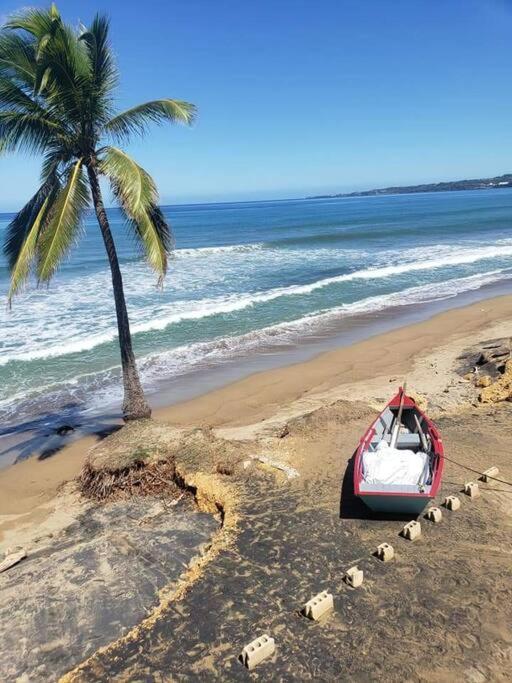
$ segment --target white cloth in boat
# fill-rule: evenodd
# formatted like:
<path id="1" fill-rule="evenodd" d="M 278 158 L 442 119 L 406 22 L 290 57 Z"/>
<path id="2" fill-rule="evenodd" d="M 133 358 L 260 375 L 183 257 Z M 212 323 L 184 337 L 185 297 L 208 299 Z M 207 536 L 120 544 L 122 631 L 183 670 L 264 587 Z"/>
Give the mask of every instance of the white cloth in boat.
<path id="1" fill-rule="evenodd" d="M 415 485 L 428 483 L 430 476 L 430 469 L 429 456 L 421 451 L 415 452 L 411 450 L 391 448 L 387 441 L 380 441 L 374 451 L 365 451 L 362 456 L 363 476 L 366 483 L 373 484 Z"/>

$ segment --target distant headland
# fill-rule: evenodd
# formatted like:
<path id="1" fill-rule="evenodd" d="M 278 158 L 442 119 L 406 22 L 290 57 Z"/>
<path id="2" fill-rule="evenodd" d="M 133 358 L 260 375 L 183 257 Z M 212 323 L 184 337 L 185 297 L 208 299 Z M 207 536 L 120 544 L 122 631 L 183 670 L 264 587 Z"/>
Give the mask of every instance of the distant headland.
<path id="1" fill-rule="evenodd" d="M 478 190 L 494 188 L 500 188 L 512 187 L 512 174 L 507 174 L 496 177 L 481 179 L 472 179 L 406 186 L 397 186 L 347 193 L 341 193 L 311 196 L 307 199 L 317 199 L 341 197 L 359 197 L 398 194 L 418 193 L 427 192 L 441 192 L 471 190 Z"/>

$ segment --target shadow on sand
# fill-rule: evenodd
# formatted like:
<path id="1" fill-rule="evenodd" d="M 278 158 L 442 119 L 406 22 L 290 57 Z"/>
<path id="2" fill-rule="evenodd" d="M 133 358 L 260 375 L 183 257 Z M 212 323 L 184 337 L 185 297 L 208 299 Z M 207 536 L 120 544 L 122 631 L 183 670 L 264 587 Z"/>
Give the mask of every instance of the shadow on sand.
<path id="1" fill-rule="evenodd" d="M 339 516 L 343 519 L 393 520 L 410 521 L 415 516 L 410 514 L 396 513 L 383 513 L 372 511 L 364 504 L 362 500 L 355 495 L 353 482 L 354 466 L 356 452 L 355 451 L 349 460 L 348 460 L 341 487 L 341 493 L 339 511 Z"/>
<path id="2" fill-rule="evenodd" d="M 41 414 L 31 419 L 6 427 L 0 427 L 0 436 L 6 445 L 0 448 L 0 462 L 5 461 L 15 464 L 31 457 L 35 457 L 39 460 L 44 460 L 51 457 L 71 443 L 85 436 L 96 435 L 99 441 L 118 429 L 123 425 L 120 413 L 112 413 L 101 415 L 86 416 L 80 404 L 70 403 L 63 406 L 57 411 Z"/>

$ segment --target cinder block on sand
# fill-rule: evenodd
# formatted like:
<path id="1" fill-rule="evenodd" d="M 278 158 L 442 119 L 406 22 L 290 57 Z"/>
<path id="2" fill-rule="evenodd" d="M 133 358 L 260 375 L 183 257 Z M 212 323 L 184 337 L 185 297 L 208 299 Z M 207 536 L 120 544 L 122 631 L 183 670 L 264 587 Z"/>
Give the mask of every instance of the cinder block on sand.
<path id="1" fill-rule="evenodd" d="M 355 566 L 347 570 L 345 574 L 345 580 L 348 585 L 354 588 L 358 588 L 362 585 L 364 576 L 363 571 L 356 566 Z"/>
<path id="2" fill-rule="evenodd" d="M 390 544 L 386 543 L 381 543 L 377 548 L 375 554 L 377 558 L 384 562 L 391 561 L 394 557 L 394 549 Z"/>
<path id="3" fill-rule="evenodd" d="M 442 518 L 442 512 L 440 508 L 438 507 L 430 507 L 427 511 L 425 515 L 425 518 L 434 523 L 438 523 L 441 522 Z"/>
<path id="4" fill-rule="evenodd" d="M 421 536 L 421 525 L 419 521 L 413 520 L 405 525 L 402 530 L 401 534 L 405 539 L 413 541 L 417 539 Z"/>
<path id="5" fill-rule="evenodd" d="M 457 496 L 453 495 L 446 497 L 443 504 L 446 508 L 452 511 L 458 510 L 459 509 L 461 505 L 460 500 Z"/>
<path id="6" fill-rule="evenodd" d="M 482 473 L 481 480 L 486 483 L 487 483 L 494 478 L 499 474 L 499 470 L 497 466 L 492 466 L 492 467 L 486 470 Z"/>
<path id="7" fill-rule="evenodd" d="M 262 637 L 257 638 L 244 647 L 241 654 L 241 659 L 244 665 L 250 670 L 252 669 L 262 661 L 267 658 L 273 655 L 275 651 L 275 640 L 267 635 L 260 636 Z"/>
<path id="8" fill-rule="evenodd" d="M 324 591 L 311 598 L 304 606 L 302 612 L 307 618 L 317 621 L 318 620 L 334 608 L 333 595 L 325 591 Z"/>
<path id="9" fill-rule="evenodd" d="M 464 485 L 464 493 L 471 498 L 475 498 L 480 496 L 480 492 L 479 488 L 478 483 L 474 482 L 466 482 Z"/>

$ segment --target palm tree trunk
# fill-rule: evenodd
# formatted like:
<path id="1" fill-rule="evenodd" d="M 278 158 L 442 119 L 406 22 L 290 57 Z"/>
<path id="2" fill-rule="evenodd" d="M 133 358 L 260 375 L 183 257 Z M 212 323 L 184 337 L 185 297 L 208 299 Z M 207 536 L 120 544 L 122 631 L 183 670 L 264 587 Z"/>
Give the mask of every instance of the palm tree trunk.
<path id="1" fill-rule="evenodd" d="M 101 191 L 93 159 L 87 165 L 87 169 L 91 188 L 93 201 L 97 218 L 102 234 L 110 265 L 116 310 L 123 376 L 124 390 L 123 413 L 125 421 L 151 417 L 151 410 L 145 398 L 138 373 L 134 356 L 128 315 L 124 293 L 122 277 L 114 242 L 102 198 Z"/>

